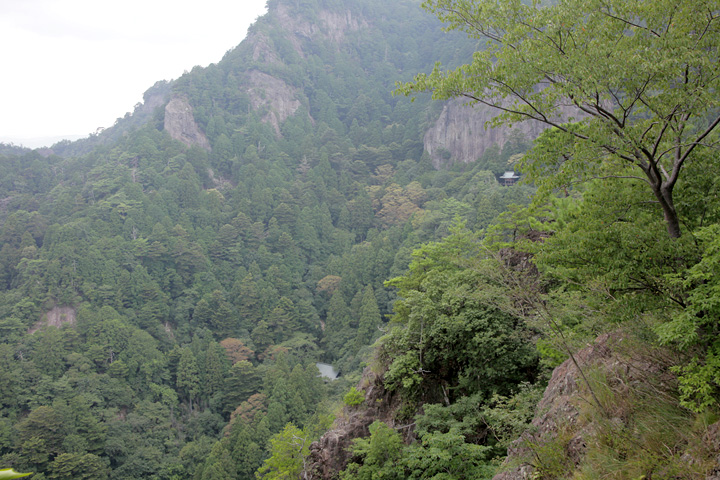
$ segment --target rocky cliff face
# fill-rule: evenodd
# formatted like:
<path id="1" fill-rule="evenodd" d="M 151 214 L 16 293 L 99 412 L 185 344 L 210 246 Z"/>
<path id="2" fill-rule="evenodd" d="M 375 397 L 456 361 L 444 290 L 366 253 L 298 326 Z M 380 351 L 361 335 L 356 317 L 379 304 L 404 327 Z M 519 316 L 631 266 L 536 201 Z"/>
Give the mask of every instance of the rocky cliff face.
<path id="1" fill-rule="evenodd" d="M 424 149 L 429 153 L 436 168 L 440 168 L 444 164 L 450 162 L 471 163 L 481 157 L 485 150 L 495 144 L 502 148 L 514 129 L 519 131 L 529 140 L 535 139 L 547 126 L 538 122 L 532 121 L 523 122 L 511 128 L 503 126 L 498 128 L 486 128 L 486 124 L 498 115 L 498 111 L 483 105 L 468 106 L 463 104 L 463 99 L 454 99 L 446 103 L 438 119 L 427 131 L 424 137 Z"/>
<path id="2" fill-rule="evenodd" d="M 340 13 L 324 10 L 317 12 L 318 22 L 311 22 L 292 11 L 287 5 L 278 4 L 271 13 L 282 27 L 284 36 L 291 44 L 299 57 L 306 58 L 304 46 L 308 40 L 328 40 L 338 45 L 344 38 L 347 32 L 357 30 L 367 25 L 366 21 L 357 18 L 349 11 Z M 246 91 L 250 97 L 252 109 L 262 114 L 262 121 L 272 126 L 279 137 L 281 126 L 286 119 L 295 114 L 302 104 L 300 91 L 280 78 L 258 70 L 254 70 L 249 73 Z M 268 36 L 262 32 L 256 32 L 247 39 L 252 45 L 252 59 L 260 64 L 269 65 L 281 65 L 282 61 Z"/>
<path id="3" fill-rule="evenodd" d="M 173 139 L 178 140 L 189 146 L 196 145 L 207 150 L 211 149 L 210 144 L 207 138 L 199 128 L 193 117 L 193 111 L 191 106 L 186 98 L 176 97 L 171 100 L 165 108 L 164 128 L 170 135 Z"/>
<path id="4" fill-rule="evenodd" d="M 263 111 L 262 121 L 271 125 L 279 137 L 280 134 L 280 127 L 283 122 L 297 111 L 301 105 L 298 95 L 297 89 L 290 86 L 282 80 L 262 72 L 256 70 L 250 72 L 247 92 L 250 98 L 252 108 L 257 111 Z"/>
<path id="5" fill-rule="evenodd" d="M 348 32 L 355 31 L 367 26 L 368 22 L 364 19 L 354 16 L 350 11 L 338 12 L 327 10 L 320 10 L 317 14 L 318 22 L 311 22 L 304 18 L 297 16 L 293 10 L 286 5 L 280 4 L 273 12 L 287 34 L 288 38 L 299 55 L 305 57 L 303 46 L 304 40 L 321 38 L 325 40 L 329 40 L 337 44 L 343 41 Z"/>
<path id="6" fill-rule="evenodd" d="M 675 399 L 677 384 L 668 367 L 672 362 L 660 349 L 636 350 L 630 336 L 620 333 L 602 335 L 592 344 L 581 350 L 554 370 L 551 379 L 537 408 L 537 415 L 528 430 L 510 446 L 504 466 L 492 480 L 527 480 L 539 478 L 572 478 L 580 472 L 593 472 L 597 477 L 580 476 L 579 478 L 629 478 L 619 472 L 630 473 L 635 464 L 642 475 L 631 478 L 704 478 L 708 480 L 720 480 L 720 422 L 710 425 L 705 431 L 701 427 L 692 433 L 694 418 L 678 407 Z M 653 436 L 673 422 L 677 422 L 675 429 L 688 429 L 675 438 L 669 435 L 659 439 Z M 592 463 L 603 456 L 610 457 L 604 462 Z M 684 472 L 675 477 L 674 471 Z M 610 473 L 617 468 L 615 477 Z"/>
<path id="7" fill-rule="evenodd" d="M 329 480 L 337 478 L 337 474 L 346 467 L 352 456 L 348 450 L 355 438 L 362 438 L 369 435 L 369 427 L 374 421 L 379 420 L 384 422 L 391 427 L 395 427 L 394 413 L 399 406 L 397 397 L 384 389 L 382 378 L 371 372 L 369 368 L 365 369 L 358 390 L 364 390 L 365 398 L 363 405 L 358 407 L 346 407 L 341 415 L 335 422 L 332 429 L 323 435 L 320 440 L 311 444 L 308 461 L 307 478 Z M 412 435 L 410 429 L 402 429 L 404 435 Z"/>

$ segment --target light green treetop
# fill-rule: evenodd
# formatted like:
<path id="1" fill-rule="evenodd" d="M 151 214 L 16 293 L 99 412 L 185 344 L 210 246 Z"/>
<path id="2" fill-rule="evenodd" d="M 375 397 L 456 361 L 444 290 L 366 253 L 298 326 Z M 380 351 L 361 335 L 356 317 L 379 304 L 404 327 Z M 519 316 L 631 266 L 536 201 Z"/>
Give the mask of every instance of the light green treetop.
<path id="1" fill-rule="evenodd" d="M 270 440 L 272 453 L 271 457 L 265 460 L 263 465 L 256 473 L 256 479 L 279 480 L 289 480 L 300 478 L 300 475 L 305 472 L 306 464 L 305 459 L 309 454 L 309 435 L 296 427 L 292 423 L 288 423 L 282 431 L 274 436 Z"/>
<path id="2" fill-rule="evenodd" d="M 13 469 L 0 469 L 0 480 L 7 480 L 28 476 L 33 474 L 31 473 L 19 473 L 17 472 Z"/>

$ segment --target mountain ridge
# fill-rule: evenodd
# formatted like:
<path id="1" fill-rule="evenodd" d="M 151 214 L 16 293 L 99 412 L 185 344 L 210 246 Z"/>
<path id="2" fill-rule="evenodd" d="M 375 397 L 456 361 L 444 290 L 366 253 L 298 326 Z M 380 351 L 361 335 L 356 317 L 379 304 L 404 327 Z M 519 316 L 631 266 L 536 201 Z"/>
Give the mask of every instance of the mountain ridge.
<path id="1" fill-rule="evenodd" d="M 53 145 L 54 152 L 11 148 L 0 153 L 0 438 L 0 462 L 53 479 L 75 476 L 97 479 L 251 478 L 271 455 L 271 439 L 288 425 L 305 426 L 314 438 L 327 428 L 335 405 L 355 381 L 386 323 L 398 293 L 384 281 L 405 273 L 415 247 L 444 237 L 462 220 L 470 228 L 486 228 L 510 204 L 526 204 L 532 186 L 501 187 L 492 171 L 518 150 L 497 147 L 496 158 L 480 163 L 456 163 L 437 171 L 422 144 L 427 125 L 442 110 L 425 95 L 414 101 L 391 94 L 397 80 L 430 68 L 437 58 L 456 63 L 473 50 L 476 42 L 442 32 L 440 23 L 414 2 L 282 0 L 252 26 L 249 37 L 208 68 L 195 67 L 177 80 L 156 82 L 132 112 L 87 139 Z M 328 385 L 318 378 L 316 362 L 332 363 L 345 374 Z M 272 13 L 285 10 L 285 24 Z"/>
<path id="2" fill-rule="evenodd" d="M 205 69 L 197 67 L 173 82 L 158 82 L 144 94 L 144 99 L 129 116 L 119 118 L 116 125 L 75 144 L 84 145 L 106 144 L 131 129 L 150 121 L 160 107 L 167 108 L 168 103 L 176 98 L 188 98 L 190 91 L 179 85 L 187 82 L 191 76 L 210 69 L 225 72 L 232 86 L 235 76 L 239 75 L 236 94 L 248 96 L 250 108 L 280 136 L 282 124 L 303 105 L 310 121 L 314 123 L 313 112 L 324 107 L 309 97 L 302 86 L 307 79 L 298 84 L 288 83 L 287 75 L 292 63 L 301 63 L 308 59 L 307 47 L 303 48 L 303 42 L 319 40 L 337 50 L 331 58 L 344 55 L 343 44 L 349 42 L 347 35 L 371 28 L 374 22 L 347 6 L 331 2 L 309 15 L 306 9 L 303 15 L 291 16 L 288 2 L 268 2 L 268 12 L 251 26 L 245 39 L 235 47 L 229 50 L 221 60 Z M 497 113 L 488 107 L 466 107 L 458 100 L 443 102 L 442 110 L 432 107 L 424 124 L 423 147 L 430 155 L 436 169 L 456 163 L 473 163 L 494 145 L 501 149 L 512 135 L 521 135 L 527 142 L 533 139 L 545 128 L 534 123 L 521 124 L 513 129 L 503 126 L 492 128 L 487 125 Z M 204 139 L 206 125 L 201 122 L 185 122 L 191 132 L 183 133 L 183 129 L 170 127 L 171 137 L 208 149 L 212 148 Z M 69 147 L 68 142 L 53 145 L 53 152 L 62 155 L 77 152 L 77 148 Z M 398 79 L 393 77 L 384 86 L 385 95 L 389 95 Z M 346 77 L 367 75 L 364 65 L 361 70 L 344 73 Z M 404 71 L 414 74 L 422 69 L 398 66 L 398 73 Z M 237 63 L 240 57 L 243 62 L 243 67 L 229 67 L 228 62 Z M 450 65 L 459 62 L 458 58 L 444 62 Z M 188 102 L 194 112 L 195 107 L 191 98 Z M 434 18 L 428 15 L 427 21 L 434 22 Z M 388 50 L 385 46 L 385 60 L 388 56 Z M 426 63 L 426 69 L 433 65 Z"/>

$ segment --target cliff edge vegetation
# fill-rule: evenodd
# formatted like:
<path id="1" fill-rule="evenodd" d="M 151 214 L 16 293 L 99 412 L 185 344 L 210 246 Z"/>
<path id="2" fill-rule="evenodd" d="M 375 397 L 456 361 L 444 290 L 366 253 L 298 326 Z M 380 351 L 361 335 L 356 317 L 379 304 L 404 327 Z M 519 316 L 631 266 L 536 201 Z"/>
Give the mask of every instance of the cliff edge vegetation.
<path id="1" fill-rule="evenodd" d="M 503 214 L 493 227 L 477 233 L 459 228 L 446 238 L 416 250 L 408 273 L 387 283 L 398 288 L 399 299 L 388 332 L 377 344 L 376 370 L 384 388 L 399 395 L 391 421 L 369 426 L 367 437 L 355 441 L 340 478 L 539 478 L 717 478 L 719 392 L 718 297 L 718 178 L 712 172 L 718 157 L 718 57 L 720 4 L 714 1 L 662 2 L 609 1 L 517 2 L 430 0 L 423 4 L 454 28 L 487 42 L 468 64 L 445 71 L 440 67 L 398 87 L 406 95 L 430 90 L 438 100 L 459 97 L 471 104 L 490 106 L 500 111 L 492 125 L 534 121 L 548 126 L 521 161 L 524 173 L 540 187 L 531 205 Z M 555 367 L 542 401 L 535 403 Z"/>

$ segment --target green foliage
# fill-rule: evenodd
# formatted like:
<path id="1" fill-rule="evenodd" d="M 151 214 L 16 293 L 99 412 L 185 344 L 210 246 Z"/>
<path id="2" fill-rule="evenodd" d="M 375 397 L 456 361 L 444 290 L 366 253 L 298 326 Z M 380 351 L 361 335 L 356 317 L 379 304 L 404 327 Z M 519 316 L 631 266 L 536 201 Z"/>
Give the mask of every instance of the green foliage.
<path id="1" fill-rule="evenodd" d="M 639 178 L 660 206 L 656 215 L 664 220 L 669 238 L 678 238 L 681 234 L 674 189 L 682 177 L 681 170 L 712 145 L 720 118 L 717 114 L 719 77 L 711 73 L 718 61 L 720 31 L 714 22 L 717 8 L 715 1 L 686 2 L 675 0 L 648 3 L 631 0 L 600 1 L 574 0 L 550 4 L 543 2 L 497 2 L 490 0 L 428 0 L 423 5 L 454 29 L 463 31 L 473 38 L 485 40 L 485 48 L 472 56 L 471 62 L 454 70 L 443 71 L 438 64 L 430 75 L 419 74 L 414 81 L 398 88 L 404 94 L 432 90 L 434 98 L 462 97 L 500 110 L 492 124 L 510 124 L 530 119 L 537 120 L 551 127 L 541 138 L 524 161 L 528 172 L 544 186 L 550 188 L 567 185 L 579 179 L 598 177 Z"/>
<path id="2" fill-rule="evenodd" d="M 359 311 L 358 330 L 356 338 L 356 348 L 358 349 L 364 345 L 370 344 L 376 335 L 377 328 L 381 323 L 380 311 L 377 302 L 372 286 L 368 286 L 363 293 L 362 300 Z"/>
<path id="3" fill-rule="evenodd" d="M 309 454 L 309 436 L 296 427 L 292 423 L 288 423 L 282 431 L 274 436 L 270 439 L 271 447 L 271 456 L 265 460 L 263 466 L 256 472 L 256 478 L 261 479 L 288 480 L 300 477 L 304 472 L 304 460 Z"/>
<path id="4" fill-rule="evenodd" d="M 677 367 L 676 372 L 680 374 L 680 387 L 683 405 L 697 412 L 718 407 L 717 394 L 720 387 L 720 348 L 716 318 L 720 312 L 720 284 L 718 280 L 720 256 L 720 225 L 715 224 L 696 230 L 695 235 L 702 249 L 702 259 L 690 268 L 679 274 L 668 275 L 674 283 L 680 283 L 680 287 L 686 292 L 684 308 L 676 313 L 671 320 L 658 326 L 657 331 L 662 343 L 676 345 L 681 351 L 700 346 L 703 353 L 699 355 L 695 354 L 687 365 Z"/>
<path id="5" fill-rule="evenodd" d="M 529 332 L 520 321 L 494 307 L 483 290 L 491 288 L 484 270 L 481 246 L 471 233 L 457 226 L 449 237 L 441 242 L 428 244 L 416 251 L 408 275 L 391 280 L 389 284 L 398 287 L 401 298 L 396 304 L 393 322 L 398 324 L 383 341 L 384 354 L 389 360 L 388 372 L 385 376 L 386 385 L 392 389 L 401 389 L 412 398 L 419 396 L 427 400 L 444 398 L 447 403 L 458 395 L 479 393 L 488 398 L 494 393 L 507 394 L 520 382 L 531 379 L 537 360 L 534 348 L 529 341 Z"/>
<path id="6" fill-rule="evenodd" d="M 536 414 L 536 408 L 544 393 L 543 382 L 538 382 L 532 385 L 528 384 L 520 385 L 518 391 L 511 396 L 505 397 L 498 395 L 490 399 L 480 410 L 479 415 L 482 419 L 483 424 L 489 429 L 488 433 L 495 441 L 487 442 L 497 449 L 508 449 L 511 443 L 521 436 L 524 432 L 528 430 L 528 426 Z"/>
<path id="7" fill-rule="evenodd" d="M 554 235 L 541 244 L 529 245 L 528 250 L 536 252 L 536 264 L 558 287 L 545 302 L 546 308 L 563 307 L 562 315 L 553 310 L 555 317 L 571 335 L 588 336 L 623 322 L 634 325 L 641 330 L 652 329 L 661 343 L 689 353 L 688 360 L 682 360 L 675 370 L 680 376 L 683 405 L 697 411 L 717 405 L 716 329 L 713 321 L 717 294 L 715 282 L 717 258 L 717 224 L 695 229 L 692 234 L 676 240 L 669 239 L 664 235 L 662 223 L 655 218 L 647 195 L 632 181 L 610 191 L 606 182 L 596 182 L 587 186 L 580 199 L 569 209 L 558 204 L 555 208 L 556 222 L 547 226 L 554 230 Z M 695 215 L 706 215 L 704 211 L 687 211 L 689 223 L 694 222 Z"/>
<path id="8" fill-rule="evenodd" d="M 19 473 L 17 472 L 13 469 L 0 469 L 0 479 L 3 480 L 7 480 L 28 476 L 33 474 L 31 473 Z"/>
<path id="9" fill-rule="evenodd" d="M 50 464 L 48 474 L 45 476 L 49 479 L 54 479 L 58 480 L 71 478 L 74 479 L 91 480 L 96 479 L 101 480 L 105 480 L 109 478 L 109 469 L 106 461 L 93 454 L 80 455 L 76 454 L 65 453 L 60 455 Z"/>
<path id="10" fill-rule="evenodd" d="M 105 131 L 81 142 L 57 144 L 53 150 L 63 157 L 3 147 L 0 164 L 0 456 L 20 470 L 35 470 L 39 478 L 252 478 L 270 453 L 268 441 L 291 421 L 316 438 L 327 425 L 327 387 L 317 376 L 315 361 L 330 361 L 350 377 L 358 375 L 369 346 L 383 331 L 397 293 L 383 281 L 404 273 L 417 244 L 444 238 L 457 215 L 471 228 L 484 227 L 511 202 L 525 202 L 531 188 L 501 189 L 489 170 L 526 147 L 517 138 L 491 161 L 437 172 L 423 151 L 424 119 L 439 115 L 426 96 L 414 102 L 390 95 L 393 82 L 430 67 L 437 57 L 453 65 L 473 50 L 476 42 L 441 32 L 440 24 L 411 1 L 352 0 L 347 2 L 327 1 L 283 2 L 294 18 L 316 26 L 322 12 L 358 19 L 358 25 L 337 36 L 322 29 L 305 38 L 296 37 L 272 12 L 257 21 L 251 37 L 209 68 L 197 67 L 174 82 L 160 82 L 145 93 L 146 103 Z M 195 120 L 209 140 L 212 151 L 173 140 L 164 125 L 164 104 L 172 95 L 188 99 Z M 284 84 L 302 106 L 275 129 L 276 107 L 248 91 L 259 71 Z M 326 277 L 334 278 L 332 293 L 318 285 Z M 337 402 L 348 387 L 346 382 L 334 395 Z"/>
<path id="11" fill-rule="evenodd" d="M 364 393 L 359 391 L 353 386 L 343 398 L 343 400 L 346 406 L 355 407 L 360 405 L 364 402 L 365 398 Z"/>
<path id="12" fill-rule="evenodd" d="M 465 436 L 454 426 L 445 431 L 420 431 L 420 441 L 408 446 L 404 445 L 400 434 L 382 422 L 376 421 L 369 428 L 370 434 L 368 438 L 354 440 L 352 448 L 354 459 L 340 475 L 340 479 L 373 479 L 380 478 L 426 480 L 435 479 L 459 480 L 466 478 L 488 479 L 493 477 L 494 469 L 487 464 L 487 455 L 489 448 L 466 442 Z"/>
<path id="13" fill-rule="evenodd" d="M 409 472 L 408 479 L 426 480 L 455 479 L 490 479 L 494 476 L 495 468 L 487 464 L 487 459 L 489 447 L 482 446 L 466 442 L 465 436 L 452 427 L 448 432 L 434 432 L 421 435 L 421 443 L 414 444 L 409 447 L 403 462 Z"/>
<path id="14" fill-rule="evenodd" d="M 354 439 L 352 449 L 353 454 L 359 458 L 362 463 L 350 463 L 346 469 L 339 475 L 342 480 L 371 480 L 376 478 L 399 479 L 404 478 L 402 468 L 398 462 L 402 456 L 403 443 L 400 434 L 382 422 L 376 420 L 369 428 L 370 436 L 366 439 Z"/>

